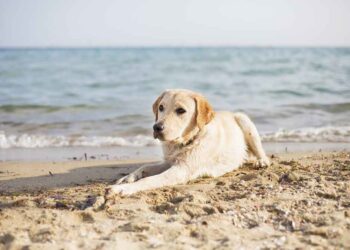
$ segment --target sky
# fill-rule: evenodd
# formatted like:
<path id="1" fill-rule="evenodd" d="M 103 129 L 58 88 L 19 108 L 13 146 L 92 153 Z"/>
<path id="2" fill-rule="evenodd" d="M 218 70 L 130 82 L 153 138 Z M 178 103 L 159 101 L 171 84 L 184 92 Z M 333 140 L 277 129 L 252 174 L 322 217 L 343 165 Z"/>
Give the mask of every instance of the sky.
<path id="1" fill-rule="evenodd" d="M 155 46 L 350 46 L 350 0 L 122 0 L 0 0 L 0 47 L 82 47 Z"/>

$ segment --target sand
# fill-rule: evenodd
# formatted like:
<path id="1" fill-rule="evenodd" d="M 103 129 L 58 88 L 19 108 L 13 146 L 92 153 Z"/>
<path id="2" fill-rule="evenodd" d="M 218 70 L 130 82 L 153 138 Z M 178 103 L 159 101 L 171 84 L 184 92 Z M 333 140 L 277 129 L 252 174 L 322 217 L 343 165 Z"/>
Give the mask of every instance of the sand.
<path id="1" fill-rule="evenodd" d="M 87 160 L 59 162 L 24 163 L 20 162 L 0 162 L 0 248 L 7 249 L 145 249 L 149 248 L 164 249 L 258 249 L 262 248 L 303 249 L 350 249 L 350 152 L 290 153 L 273 155 L 273 164 L 266 168 L 255 168 L 252 164 L 248 164 L 219 178 L 201 178 L 185 184 L 137 193 L 129 197 L 117 197 L 106 202 L 103 197 L 104 191 L 108 184 L 140 165 L 144 161 Z"/>

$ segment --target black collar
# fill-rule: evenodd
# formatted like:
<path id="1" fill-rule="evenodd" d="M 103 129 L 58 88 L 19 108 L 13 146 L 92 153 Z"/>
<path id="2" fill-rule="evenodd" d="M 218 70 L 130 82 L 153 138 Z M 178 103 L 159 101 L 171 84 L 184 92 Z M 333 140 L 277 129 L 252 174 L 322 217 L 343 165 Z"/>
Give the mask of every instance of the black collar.
<path id="1" fill-rule="evenodd" d="M 180 148 L 184 148 L 189 146 L 192 145 L 202 131 L 203 130 L 199 130 L 193 137 L 186 142 L 185 143 L 181 143 L 179 146 Z"/>
<path id="2" fill-rule="evenodd" d="M 189 140 L 185 143 L 181 143 L 180 146 L 180 148 L 183 148 L 191 145 L 191 143 L 192 145 L 197 136 L 195 136 Z"/>

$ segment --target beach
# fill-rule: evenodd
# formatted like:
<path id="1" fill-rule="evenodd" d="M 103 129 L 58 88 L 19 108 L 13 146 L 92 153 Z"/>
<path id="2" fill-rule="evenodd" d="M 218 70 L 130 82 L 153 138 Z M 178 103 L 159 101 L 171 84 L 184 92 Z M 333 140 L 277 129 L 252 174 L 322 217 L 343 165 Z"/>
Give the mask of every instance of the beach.
<path id="1" fill-rule="evenodd" d="M 215 178 L 205 177 L 180 185 L 141 192 L 128 197 L 116 197 L 112 199 L 105 199 L 105 188 L 115 180 L 135 169 L 142 164 L 160 159 L 103 159 L 79 158 L 56 161 L 4 161 L 0 163 L 0 249 L 105 249 L 109 248 L 122 249 L 196 249 L 260 249 L 264 248 L 301 249 L 345 249 L 350 247 L 350 152 L 345 150 L 327 151 L 317 149 L 306 152 L 288 152 L 270 153 L 272 165 L 265 168 L 256 168 L 253 164 L 249 163 L 221 177 Z"/>
<path id="2" fill-rule="evenodd" d="M 142 249 L 186 250 L 199 249 L 217 250 L 274 249 L 350 249 L 350 1 L 229 1 L 194 0 L 190 1 L 112 1 L 108 0 L 76 1 L 0 0 L 0 250 L 111 249 L 125 250 Z M 126 184 L 137 179 L 139 184 Z"/>
<path id="3" fill-rule="evenodd" d="M 350 249 L 350 84 L 350 49 L 333 47 L 325 48 L 293 47 L 145 47 L 121 48 L 0 48 L 0 249 L 203 249 Z M 216 111 L 223 110 L 246 113 L 257 127 L 265 149 L 274 164 L 266 168 L 256 168 L 250 163 L 219 178 L 203 178 L 179 185 L 141 192 L 128 197 L 105 198 L 105 188 L 144 163 L 157 162 L 162 159 L 161 143 L 152 136 L 153 119 L 152 104 L 163 91 L 172 88 L 186 88 L 203 94 Z"/>

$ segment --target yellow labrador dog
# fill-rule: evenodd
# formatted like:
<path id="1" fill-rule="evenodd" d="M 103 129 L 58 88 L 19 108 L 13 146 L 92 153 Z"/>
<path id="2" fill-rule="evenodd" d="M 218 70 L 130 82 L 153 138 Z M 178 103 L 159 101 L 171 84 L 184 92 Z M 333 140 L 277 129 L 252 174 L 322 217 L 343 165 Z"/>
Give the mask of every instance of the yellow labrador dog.
<path id="1" fill-rule="evenodd" d="M 253 122 L 244 113 L 216 112 L 202 95 L 188 90 L 175 89 L 166 91 L 159 96 L 153 105 L 153 110 L 156 122 L 153 127 L 154 131 L 154 137 L 162 141 L 164 157 L 164 162 L 157 164 L 145 165 L 128 175 L 118 180 L 116 184 L 111 186 L 109 190 L 110 194 L 117 194 L 128 195 L 139 191 L 183 183 L 204 175 L 215 177 L 220 176 L 237 168 L 247 159 L 249 153 L 256 157 L 258 165 L 265 166 L 270 164 L 262 146 L 260 137 Z"/>

